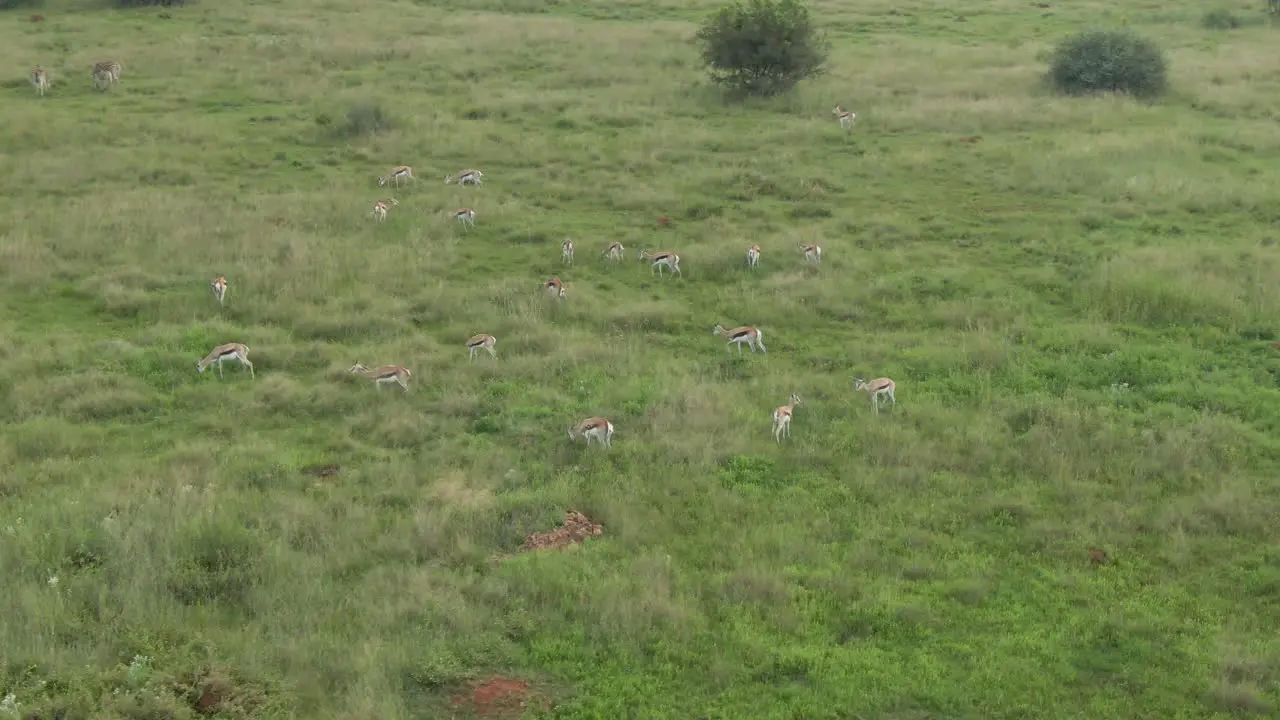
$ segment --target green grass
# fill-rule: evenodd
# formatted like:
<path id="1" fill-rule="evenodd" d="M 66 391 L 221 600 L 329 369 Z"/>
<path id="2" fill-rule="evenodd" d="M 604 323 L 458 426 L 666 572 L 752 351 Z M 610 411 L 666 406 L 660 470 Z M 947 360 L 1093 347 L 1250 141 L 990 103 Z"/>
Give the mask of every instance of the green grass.
<path id="1" fill-rule="evenodd" d="M 921 1 L 815 2 L 833 44 L 829 74 L 780 100 L 724 106 L 708 88 L 688 40 L 713 1 L 221 2 L 126 12 L 54 0 L 42 8 L 5 12 L 0 27 L 5 138 L 0 149 L 0 687 L 26 718 L 191 718 L 202 687 L 223 688 L 222 718 L 452 718 L 450 698 L 472 679 L 498 673 L 534 681 L 563 718 L 1220 718 L 1280 710 L 1280 351 L 1280 43 L 1265 22 L 1221 33 L 1201 26 L 1208 9 L 1257 16 L 1255 4 L 978 2 L 960 12 Z M 1039 84 L 1051 46 L 1072 31 L 1127 23 L 1168 50 L 1174 93 L 1159 103 L 1053 97 Z M 603 523 L 606 534 L 570 553 L 511 554 L 529 532 L 551 529 L 570 508 Z M 369 220 L 378 174 L 405 162 L 419 175 L 381 227 Z M 195 363 L 217 343 L 246 342 L 258 372 L 195 373 Z M 737 358 L 710 332 L 715 323 L 760 325 L 770 352 Z M 565 427 L 599 413 L 617 426 L 611 451 L 567 442 Z M 346 374 L 352 363 L 405 365 L 413 371 L 409 395 Z M 341 136 L 349 109 L 380 106 L 394 125 L 383 135 Z M 876 416 L 852 376 L 895 378 L 900 403 Z M 637 251 L 679 250 L 684 278 L 654 279 Z M 790 442 L 772 442 L 769 413 L 799 392 Z M 94 92 L 88 68 L 111 57 L 124 65 L 119 88 Z M 478 331 L 496 334 L 498 358 L 468 362 L 464 341 Z M 485 171 L 483 188 L 444 185 L 443 176 L 469 166 Z M 40 100 L 23 76 L 37 62 L 50 70 L 54 87 Z M 478 208 L 477 229 L 463 234 L 448 214 L 462 204 Z M 565 279 L 569 296 L 558 305 L 537 290 L 553 274 Z M 626 262 L 611 267 L 598 254 L 613 239 L 627 244 Z M 837 102 L 859 114 L 851 137 L 830 116 Z M 822 266 L 805 269 L 797 247 L 821 242 Z M 231 282 L 224 310 L 207 291 L 216 274 Z M 577 265 L 560 265 L 563 237 L 576 239 Z M 312 463 L 342 464 L 333 478 L 302 474 Z M 1087 547 L 1104 547 L 1116 563 L 1091 567 Z M 752 243 L 764 249 L 756 272 L 741 263 Z"/>

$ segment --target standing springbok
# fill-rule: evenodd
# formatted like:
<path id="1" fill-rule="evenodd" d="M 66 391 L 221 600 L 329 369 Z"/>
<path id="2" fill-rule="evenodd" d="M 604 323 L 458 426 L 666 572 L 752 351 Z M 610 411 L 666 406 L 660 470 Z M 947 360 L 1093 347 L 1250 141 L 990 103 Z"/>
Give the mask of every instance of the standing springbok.
<path id="1" fill-rule="evenodd" d="M 198 372 L 203 373 L 209 365 L 217 362 L 219 377 L 223 377 L 222 363 L 227 360 L 238 360 L 242 366 L 247 367 L 251 373 L 251 377 L 256 377 L 253 365 L 248 359 L 249 348 L 245 345 L 240 343 L 227 343 L 216 347 L 204 358 L 196 364 Z"/>
<path id="2" fill-rule="evenodd" d="M 228 287 L 227 279 L 223 276 L 218 276 L 211 282 L 211 292 L 218 301 L 220 305 L 224 305 L 224 300 Z"/>
<path id="3" fill-rule="evenodd" d="M 846 132 L 850 132 L 856 119 L 856 113 L 844 110 L 838 105 L 834 108 L 833 113 L 839 121 L 841 126 Z"/>
<path id="4" fill-rule="evenodd" d="M 572 240 L 567 237 L 562 245 L 562 259 L 564 263 L 573 264 L 574 260 L 574 246 Z"/>
<path id="5" fill-rule="evenodd" d="M 594 438 L 604 447 L 611 447 L 611 439 L 614 432 L 614 427 L 608 419 L 601 417 L 593 417 L 582 421 L 576 425 L 569 428 L 568 433 L 571 441 L 580 436 L 584 438 L 589 446 Z"/>
<path id="6" fill-rule="evenodd" d="M 464 229 L 469 225 L 473 228 L 475 224 L 476 212 L 473 208 L 460 208 L 454 212 L 454 216 L 457 221 L 463 225 Z"/>
<path id="7" fill-rule="evenodd" d="M 640 250 L 639 257 L 640 261 L 648 260 L 652 260 L 651 273 L 657 272 L 661 276 L 663 267 L 675 274 L 682 274 L 679 265 L 680 259 L 679 255 L 673 252 L 662 251 L 655 253 L 651 253 L 646 250 Z"/>
<path id="8" fill-rule="evenodd" d="M 816 244 L 807 244 L 802 246 L 803 256 L 806 262 L 817 263 L 821 261 L 822 251 L 821 247 Z"/>
<path id="9" fill-rule="evenodd" d="M 879 377 L 868 382 L 858 378 L 854 378 L 854 391 L 866 391 L 869 395 L 874 409 L 878 414 L 879 408 L 879 398 L 884 395 L 892 404 L 896 405 L 895 390 L 896 386 L 893 380 L 887 377 Z"/>
<path id="10" fill-rule="evenodd" d="M 601 253 L 606 256 L 609 260 L 616 262 L 622 259 L 625 248 L 621 242 L 613 242 Z"/>
<path id="11" fill-rule="evenodd" d="M 39 66 L 33 68 L 30 74 L 30 81 L 35 88 L 38 95 L 42 97 L 50 86 L 49 76 L 46 70 Z"/>
<path id="12" fill-rule="evenodd" d="M 565 287 L 560 279 L 553 277 L 543 284 L 543 290 L 553 297 L 560 298 L 564 298 L 566 293 Z"/>
<path id="13" fill-rule="evenodd" d="M 387 198 L 389 199 L 376 201 L 371 214 L 378 222 L 385 221 L 390 207 L 398 205 L 398 201 L 393 198 Z"/>
<path id="14" fill-rule="evenodd" d="M 466 169 L 455 175 L 446 176 L 445 183 L 450 184 L 455 182 L 461 185 L 482 185 L 482 181 L 483 173 L 476 169 Z"/>
<path id="15" fill-rule="evenodd" d="M 727 340 L 726 349 L 733 345 L 737 345 L 740 356 L 742 343 L 746 343 L 754 354 L 758 345 L 761 352 L 767 351 L 762 340 L 762 332 L 757 328 L 750 326 L 742 326 L 727 330 L 717 323 L 713 329 L 713 335 L 723 336 Z"/>
<path id="16" fill-rule="evenodd" d="M 392 168 L 388 174 L 378 178 L 378 185 L 381 187 L 391 183 L 398 187 L 402 179 L 415 179 L 411 166 L 405 165 L 401 165 Z"/>
<path id="17" fill-rule="evenodd" d="M 776 442 L 780 442 L 782 437 L 790 437 L 790 424 L 793 412 L 796 406 L 802 402 L 800 398 L 797 394 L 791 393 L 789 404 L 781 406 L 775 409 L 772 416 L 773 422 L 773 432 Z"/>
<path id="18" fill-rule="evenodd" d="M 386 365 L 370 370 L 361 364 L 357 363 L 350 368 L 349 372 L 374 380 L 375 389 L 379 389 L 385 383 L 394 382 L 401 386 L 405 393 L 409 392 L 407 381 L 411 374 L 408 369 L 394 365 Z"/>
<path id="19" fill-rule="evenodd" d="M 748 267 L 754 267 L 758 266 L 761 253 L 759 245 L 752 245 L 747 251 L 746 259 Z"/>
<path id="20" fill-rule="evenodd" d="M 474 360 L 477 352 L 482 349 L 487 351 L 490 355 L 496 359 L 495 344 L 496 346 L 496 339 L 493 335 L 487 334 L 478 334 L 467 340 L 467 346 L 469 350 L 469 360 Z"/>

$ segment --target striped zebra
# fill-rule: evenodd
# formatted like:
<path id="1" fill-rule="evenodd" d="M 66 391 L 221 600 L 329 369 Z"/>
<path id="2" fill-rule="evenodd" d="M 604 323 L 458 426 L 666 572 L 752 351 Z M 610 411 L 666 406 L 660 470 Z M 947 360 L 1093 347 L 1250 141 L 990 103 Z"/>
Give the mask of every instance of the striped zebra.
<path id="1" fill-rule="evenodd" d="M 118 83 L 121 70 L 121 66 L 118 62 L 112 61 L 98 62 L 93 66 L 92 77 L 95 88 L 104 89 L 112 84 Z"/>

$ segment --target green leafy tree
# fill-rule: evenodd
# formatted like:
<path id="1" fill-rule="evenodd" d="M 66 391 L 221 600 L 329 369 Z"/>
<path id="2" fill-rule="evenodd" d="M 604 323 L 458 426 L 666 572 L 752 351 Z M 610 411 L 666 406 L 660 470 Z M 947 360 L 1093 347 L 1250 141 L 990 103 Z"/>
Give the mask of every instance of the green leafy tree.
<path id="1" fill-rule="evenodd" d="M 1051 59 L 1048 79 L 1058 91 L 1071 95 L 1081 95 L 1104 92 L 1122 93 L 1142 98 L 1149 98 L 1162 94 L 1167 88 L 1167 68 L 1163 53 L 1154 43 L 1128 30 L 1095 30 L 1067 39 L 1057 47 Z"/>
<path id="2" fill-rule="evenodd" d="M 827 44 L 814 27 L 809 10 L 797 0 L 747 0 L 721 7 L 697 33 L 696 39 L 701 49 L 701 58 L 708 68 L 713 81 L 734 91 L 754 95 L 776 95 L 790 90 L 800 81 L 821 74 L 827 55 Z"/>

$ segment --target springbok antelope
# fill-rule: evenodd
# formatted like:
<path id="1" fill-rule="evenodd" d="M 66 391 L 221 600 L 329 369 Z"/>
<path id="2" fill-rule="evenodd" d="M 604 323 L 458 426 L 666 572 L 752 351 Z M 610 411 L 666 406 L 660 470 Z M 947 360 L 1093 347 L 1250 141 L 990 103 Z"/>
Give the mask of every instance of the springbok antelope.
<path id="1" fill-rule="evenodd" d="M 657 272 L 661 276 L 663 267 L 665 267 L 674 274 L 682 274 L 679 267 L 680 258 L 678 254 L 671 252 L 662 251 L 655 253 L 651 253 L 646 250 L 641 250 L 639 254 L 639 260 L 652 260 L 651 273 Z"/>
<path id="2" fill-rule="evenodd" d="M 467 340 L 467 346 L 469 349 L 469 360 L 473 360 L 477 352 L 482 349 L 487 351 L 490 355 L 496 359 L 496 354 L 495 350 L 496 338 L 489 334 L 478 334 Z"/>
<path id="3" fill-rule="evenodd" d="M 50 82 L 48 72 L 41 67 L 37 66 L 31 70 L 30 77 L 30 81 L 35 88 L 38 95 L 42 97 L 50 86 Z"/>
<path id="4" fill-rule="evenodd" d="M 248 359 L 249 348 L 245 345 L 240 343 L 227 343 L 216 347 L 204 358 L 196 364 L 198 372 L 203 373 L 209 365 L 217 362 L 219 377 L 223 377 L 222 365 L 224 361 L 233 359 L 238 361 L 251 372 L 251 377 L 256 377 L 253 365 Z"/>
<path id="5" fill-rule="evenodd" d="M 388 174 L 378 178 L 378 185 L 381 187 L 391 183 L 398 187 L 402 179 L 415 179 L 412 168 L 407 165 L 401 165 L 392 168 Z"/>
<path id="6" fill-rule="evenodd" d="M 767 351 L 762 340 L 762 332 L 757 328 L 750 326 L 742 326 L 727 330 L 717 323 L 713 329 L 713 335 L 723 336 L 727 341 L 726 349 L 737 344 L 740 356 L 742 343 L 746 343 L 754 354 L 758 345 L 761 352 Z"/>
<path id="7" fill-rule="evenodd" d="M 574 246 L 572 240 L 567 237 L 562 245 L 562 259 L 564 263 L 573 264 L 574 260 Z"/>
<path id="8" fill-rule="evenodd" d="M 211 292 L 221 305 L 224 305 L 224 300 L 228 287 L 227 279 L 223 276 L 218 276 L 211 283 Z"/>
<path id="9" fill-rule="evenodd" d="M 385 220 L 390 207 L 398 205 L 398 201 L 392 197 L 387 199 L 375 202 L 373 210 L 371 214 L 376 220 L 380 222 Z"/>
<path id="10" fill-rule="evenodd" d="M 625 249 L 622 243 L 618 242 L 613 242 L 601 253 L 606 256 L 609 260 L 616 262 L 621 260 Z"/>
<path id="11" fill-rule="evenodd" d="M 858 378 L 854 378 L 854 391 L 866 391 L 869 395 L 874 409 L 878 414 L 879 406 L 879 398 L 884 395 L 892 404 L 896 405 L 895 391 L 896 385 L 889 377 L 879 377 L 868 382 Z"/>
<path id="12" fill-rule="evenodd" d="M 458 222 L 463 224 L 464 228 L 468 225 L 474 227 L 475 223 L 476 211 L 472 208 L 460 208 L 454 212 L 454 217 Z"/>
<path id="13" fill-rule="evenodd" d="M 466 169 L 455 175 L 446 176 L 445 180 L 445 184 L 450 184 L 455 182 L 461 185 L 482 185 L 482 181 L 483 173 L 476 169 Z"/>
<path id="14" fill-rule="evenodd" d="M 583 437 L 589 446 L 593 439 L 599 441 L 603 447 L 611 447 L 611 439 L 614 432 L 614 427 L 608 419 L 601 417 L 593 417 L 582 421 L 568 429 L 569 438 L 572 442 L 576 437 Z"/>
<path id="15" fill-rule="evenodd" d="M 553 297 L 560 298 L 564 298 L 566 292 L 563 284 L 561 280 L 555 277 L 553 277 L 544 283 L 543 287 L 546 292 Z"/>
<path id="16" fill-rule="evenodd" d="M 856 119 L 856 113 L 849 111 L 845 111 L 840 105 L 834 107 L 833 113 L 839 121 L 842 128 L 846 130 L 847 132 L 851 130 Z"/>
<path id="17" fill-rule="evenodd" d="M 350 368 L 349 372 L 374 380 L 375 389 L 380 389 L 382 384 L 393 382 L 399 384 L 405 393 L 409 392 L 407 381 L 411 374 L 406 368 L 394 365 L 386 365 L 370 370 L 358 362 Z"/>
<path id="18" fill-rule="evenodd" d="M 121 70 L 120 63 L 113 61 L 105 61 L 94 64 L 92 71 L 92 78 L 95 88 L 104 89 L 112 84 L 118 83 Z"/>
<path id="19" fill-rule="evenodd" d="M 790 424 L 793 412 L 796 406 L 801 403 L 800 397 L 796 394 L 792 392 L 789 404 L 781 406 L 775 409 L 772 416 L 773 422 L 773 432 L 776 442 L 780 442 L 782 437 L 790 437 Z"/>
<path id="20" fill-rule="evenodd" d="M 755 267 L 758 265 L 761 253 L 759 245 L 752 245 L 747 251 L 746 259 L 748 267 Z"/>
<path id="21" fill-rule="evenodd" d="M 821 261 L 822 251 L 821 247 L 816 244 L 802 245 L 803 256 L 806 262 L 816 263 Z"/>

